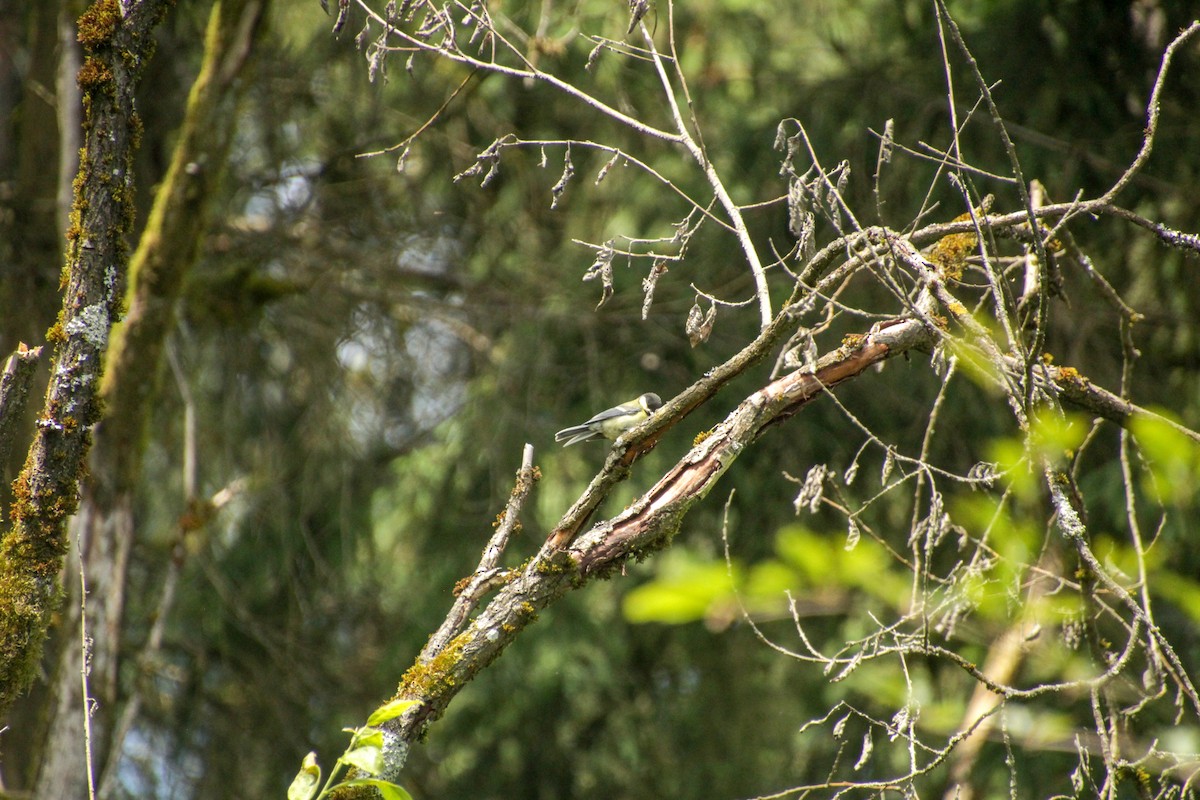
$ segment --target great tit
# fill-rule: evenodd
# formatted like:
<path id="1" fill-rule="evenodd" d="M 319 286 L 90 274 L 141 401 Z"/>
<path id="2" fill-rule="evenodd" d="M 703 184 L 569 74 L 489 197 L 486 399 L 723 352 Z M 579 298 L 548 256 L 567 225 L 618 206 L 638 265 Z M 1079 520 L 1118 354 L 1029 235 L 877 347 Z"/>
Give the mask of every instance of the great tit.
<path id="1" fill-rule="evenodd" d="M 566 440 L 564 446 L 600 438 L 614 440 L 624 432 L 634 427 L 646 419 L 663 404 L 660 398 L 656 393 L 646 393 L 636 399 L 601 412 L 582 424 L 566 428 L 555 434 L 555 442 Z"/>

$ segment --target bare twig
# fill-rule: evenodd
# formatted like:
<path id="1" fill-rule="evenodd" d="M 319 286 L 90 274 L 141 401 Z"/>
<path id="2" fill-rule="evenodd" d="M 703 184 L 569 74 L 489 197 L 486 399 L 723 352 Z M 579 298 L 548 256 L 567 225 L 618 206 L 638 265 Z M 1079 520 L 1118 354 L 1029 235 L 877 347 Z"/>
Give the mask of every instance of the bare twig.
<path id="1" fill-rule="evenodd" d="M 560 91 L 639 133 L 652 138 L 675 143 L 682 143 L 680 136 L 649 125 L 614 108 L 552 73 L 545 72 L 527 62 L 525 67 L 511 67 L 492 60 L 485 60 L 469 55 L 448 42 L 427 41 L 390 24 L 363 0 L 355 0 L 368 16 L 390 34 L 398 37 L 406 44 L 403 48 L 394 48 L 402 52 L 406 49 L 414 49 L 432 54 L 475 69 L 491 72 L 522 80 L 530 79 L 547 83 Z"/>
<path id="2" fill-rule="evenodd" d="M 1164 50 L 1160 66 L 1155 78 L 1146 112 L 1146 125 L 1142 143 L 1139 151 L 1129 166 L 1108 191 L 1099 200 L 1110 204 L 1136 175 L 1148 160 L 1152 151 L 1157 132 L 1160 108 L 1160 95 L 1168 74 L 1171 61 L 1177 50 L 1181 47 L 1193 36 L 1200 32 L 1200 21 L 1193 21 L 1190 25 L 1174 37 Z"/>
<path id="3" fill-rule="evenodd" d="M 1075 548 L 1081 559 L 1096 580 L 1117 598 L 1129 611 L 1137 624 L 1144 626 L 1163 658 L 1163 665 L 1195 712 L 1200 716 L 1200 696 L 1190 677 L 1187 669 L 1176 653 L 1173 646 L 1134 597 L 1109 574 L 1092 551 L 1086 537 L 1087 532 L 1078 513 L 1063 488 L 1063 483 L 1047 463 L 1044 469 L 1059 527 L 1065 537 Z"/>
<path id="4" fill-rule="evenodd" d="M 522 461 L 516 481 L 505 509 L 498 518 L 498 524 L 495 532 L 484 549 L 480 562 L 470 578 L 465 581 L 450 612 L 438 629 L 430 638 L 418 659 L 422 663 L 427 663 L 443 651 L 452 638 L 459 633 L 465 620 L 487 591 L 503 583 L 508 577 L 498 566 L 511 534 L 519 527 L 519 514 L 533 487 L 540 476 L 533 464 L 533 446 L 527 443 L 523 449 Z"/>
<path id="5" fill-rule="evenodd" d="M 642 31 L 647 49 L 651 54 L 676 126 L 680 141 L 703 171 L 705 177 L 729 219 L 754 279 L 760 314 L 760 329 L 767 329 L 774 316 L 765 272 L 757 249 L 752 241 L 741 210 L 729 194 L 715 167 L 705 154 L 701 145 L 689 130 L 680 110 L 670 78 L 654 45 L 653 39 L 643 22 Z"/>
<path id="6" fill-rule="evenodd" d="M 944 0 L 936 0 L 939 18 L 939 36 L 945 28 L 958 47 L 976 80 L 977 87 L 985 100 L 1003 147 L 1009 159 L 1012 172 L 1029 223 L 1032 227 L 1036 218 L 1033 201 L 1022 170 L 1019 157 L 992 95 L 990 87 L 984 78 L 956 23 L 947 10 Z M 1025 395 L 1023 399 L 1024 413 L 1029 414 L 1035 399 L 1033 392 L 1033 373 L 1044 346 L 1048 309 L 1048 291 L 1037 294 L 1038 302 L 1033 341 L 1023 356 Z M 1046 273 L 1048 262 L 1044 243 L 1041 236 L 1034 236 L 1033 243 L 1040 272 L 1039 284 L 1044 287 L 1048 283 Z"/>
<path id="7" fill-rule="evenodd" d="M 80 592 L 79 601 L 79 641 L 80 653 L 79 664 L 80 696 L 83 701 L 77 711 L 82 717 L 82 725 L 84 744 L 84 763 L 89 800 L 95 800 L 96 794 L 95 769 L 93 748 L 92 719 L 95 708 L 95 701 L 89 689 L 89 678 L 91 663 L 92 640 L 87 627 L 87 585 L 82 542 L 76 542 L 76 554 L 78 558 Z"/>

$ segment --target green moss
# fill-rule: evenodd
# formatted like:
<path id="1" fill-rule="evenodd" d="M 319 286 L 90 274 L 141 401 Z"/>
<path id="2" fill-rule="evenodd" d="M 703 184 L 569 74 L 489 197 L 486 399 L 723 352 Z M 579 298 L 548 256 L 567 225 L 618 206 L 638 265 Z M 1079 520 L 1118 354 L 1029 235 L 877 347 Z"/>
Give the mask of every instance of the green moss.
<path id="1" fill-rule="evenodd" d="M 111 86 L 114 76 L 110 69 L 99 59 L 93 56 L 88 56 L 79 70 L 76 78 L 78 86 L 85 92 L 106 91 L 111 91 Z"/>
<path id="2" fill-rule="evenodd" d="M 23 567 L 15 567 L 16 571 L 42 570 L 49 574 L 55 574 L 59 567 L 59 560 L 66 551 L 66 538 L 61 534 L 65 520 L 75 512 L 78 504 L 74 497 L 56 498 L 47 505 L 40 503 L 28 484 L 25 470 L 13 483 L 14 500 L 10 506 L 10 516 L 14 524 L 13 530 L 5 537 L 3 544 L 6 562 L 15 559 L 26 562 Z"/>
<path id="3" fill-rule="evenodd" d="M 32 508 L 30 501 L 30 494 L 25 471 L 24 470 L 12 484 L 13 498 L 9 511 L 10 517 L 14 522 L 23 517 L 28 515 Z"/>
<path id="4" fill-rule="evenodd" d="M 442 652 L 426 663 L 416 663 L 404 673 L 395 696 L 396 699 L 412 698 L 428 698 L 456 685 L 456 680 L 452 674 L 453 667 L 461 660 L 463 648 L 467 640 L 467 631 L 451 641 Z"/>
<path id="5" fill-rule="evenodd" d="M 66 337 L 62 323 L 62 312 L 60 309 L 57 321 L 47 330 L 46 335 L 47 341 L 56 345 L 62 344 L 66 341 Z"/>
<path id="6" fill-rule="evenodd" d="M 575 588 L 579 588 L 586 584 L 588 579 L 601 580 L 609 580 L 616 574 L 620 573 L 626 563 L 636 556 L 631 555 L 623 558 L 619 558 L 608 562 L 601 566 L 595 565 L 589 567 L 586 579 L 582 574 L 575 584 Z"/>
<path id="7" fill-rule="evenodd" d="M 137 152 L 140 148 L 144 132 L 144 123 L 139 113 L 136 110 L 131 113 L 129 120 L 129 126 L 131 139 L 130 144 L 130 157 L 132 160 L 132 153 Z"/>
<path id="8" fill-rule="evenodd" d="M 535 567 L 535 572 L 540 575 L 557 575 L 566 574 L 573 571 L 573 565 L 569 558 L 552 558 L 538 561 Z M 524 571 L 524 565 L 520 570 L 514 571 L 519 573 Z"/>
<path id="9" fill-rule="evenodd" d="M 35 600 L 41 595 L 29 571 L 13 569 L 9 553 L 5 552 L 0 559 L 0 643 L 0 663 L 6 667 L 0 678 L 0 702 L 8 705 L 34 680 L 45 636 L 45 626 L 43 619 L 50 609 Z"/>
<path id="10" fill-rule="evenodd" d="M 866 339 L 866 336 L 857 333 L 853 333 L 845 336 L 842 341 L 842 346 L 852 350 L 856 350 L 861 348 Z"/>
<path id="11" fill-rule="evenodd" d="M 98 0 L 78 17 L 78 40 L 87 50 L 94 50 L 111 42 L 121 23 L 121 15 L 117 0 Z"/>

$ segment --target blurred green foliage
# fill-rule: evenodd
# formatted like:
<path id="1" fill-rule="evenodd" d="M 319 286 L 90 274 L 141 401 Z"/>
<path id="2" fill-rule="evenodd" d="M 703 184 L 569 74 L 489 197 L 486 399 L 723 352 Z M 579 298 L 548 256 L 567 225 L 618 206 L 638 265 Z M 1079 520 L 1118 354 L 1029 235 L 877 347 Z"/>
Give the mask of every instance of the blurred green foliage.
<path id="1" fill-rule="evenodd" d="M 362 377 L 372 394 L 394 369 L 396 391 L 383 406 L 402 430 L 398 458 L 367 461 L 316 537 L 333 561 L 296 596 L 328 596 L 326 615 L 305 649 L 336 678 L 310 690 L 302 709 L 319 746 L 329 712 L 354 721 L 354 699 L 328 689 L 335 684 L 383 695 L 448 606 L 452 583 L 471 569 L 515 472 L 521 443 L 533 442 L 544 476 L 509 555 L 511 564 L 535 547 L 603 457 L 602 447 L 553 450 L 552 431 L 641 390 L 670 395 L 738 348 L 755 328 L 752 314 L 720 313 L 711 341 L 694 351 L 685 344 L 681 323 L 698 287 L 729 299 L 745 298 L 751 286 L 726 234 L 704 227 L 685 260 L 661 280 L 647 321 L 640 321 L 642 264 L 616 262 L 616 295 L 597 311 L 598 287 L 578 281 L 593 255 L 569 241 L 665 236 L 688 209 L 630 166 L 615 169 L 596 187 L 591 180 L 608 156 L 572 149 L 578 175 L 556 212 L 548 209 L 564 152 L 540 148 L 504 153 L 498 179 L 485 189 L 448 182 L 498 135 L 593 139 L 629 148 L 689 193 L 703 197 L 703 181 L 672 148 L 643 144 L 548 89 L 475 74 L 396 173 L 394 155 L 350 160 L 352 154 L 388 146 L 417 128 L 468 74 L 444 64 L 416 58 L 411 76 L 393 55 L 386 82 L 367 87 L 349 46 L 354 20 L 338 44 L 315 30 L 279 74 L 305 74 L 299 54 L 325 53 L 302 102 L 263 95 L 277 111 L 262 141 L 289 130 L 277 120 L 297 115 L 290 146 L 312 146 L 316 196 L 293 213 L 318 255 L 333 243 L 335 263 L 305 265 L 310 284 L 349 292 L 363 326 L 342 340 L 393 341 Z M 672 554 L 554 607 L 460 697 L 414 757 L 407 786 L 416 796 L 579 797 L 746 796 L 822 778 L 835 755 L 873 729 L 878 753 L 859 772 L 885 774 L 905 761 L 876 726 L 859 719 L 840 738 L 795 732 L 842 701 L 881 716 L 919 700 L 922 729 L 953 731 L 973 682 L 944 663 L 910 663 L 907 680 L 893 660 L 874 661 L 832 685 L 820 667 L 792 662 L 763 646 L 741 621 L 742 605 L 772 640 L 793 646 L 794 622 L 782 590 L 790 590 L 813 646 L 835 653 L 870 635 L 875 622 L 911 609 L 910 496 L 891 492 L 865 510 L 860 541 L 848 549 L 844 523 L 827 510 L 797 525 L 783 473 L 802 474 L 815 462 L 880 471 L 885 454 L 856 440 L 837 408 L 819 403 L 745 455 L 728 482 L 737 490 L 727 520 L 713 503 L 690 514 Z M 894 116 L 899 141 L 946 143 L 944 89 L 936 31 L 926 4 L 760 4 L 709 2 L 676 8 L 677 36 L 706 143 L 739 201 L 776 198 L 784 191 L 771 142 L 780 117 L 799 116 L 828 164 L 846 158 L 854 170 L 847 197 L 867 204 L 878 141 L 868 132 Z M 960 20 L 1015 127 L 1027 174 L 1039 176 L 1059 199 L 1107 184 L 1134 150 L 1156 47 L 1131 48 L 1116 29 L 1129 10 L 1113 8 L 1111 25 L 1064 4 L 995 3 L 975 6 Z M 1087 426 L 1051 417 L 1036 423 L 1038 449 L 1016 453 L 1031 482 L 1005 505 L 971 490 L 947 500 L 955 521 L 996 548 L 997 560 L 942 591 L 946 605 L 970 608 L 965 620 L 947 628 L 982 659 L 991 638 L 1017 615 L 1026 567 L 1046 545 L 1038 495 L 1041 455 L 1065 465 Z M 589 46 L 571 36 L 575 29 L 620 35 L 621 9 L 591 1 L 549 21 L 541 66 L 579 74 L 586 89 L 666 125 L 654 77 L 636 63 L 604 55 L 590 74 L 579 71 Z M 869 393 L 844 392 L 845 406 L 904 453 L 918 447 L 938 380 L 920 365 L 893 364 Z M 985 387 L 952 385 L 929 460 L 963 472 L 993 451 L 1019 434 Z M 1124 257 L 1105 258 L 1106 276 L 1156 315 L 1142 336 L 1170 341 L 1188 312 L 1166 276 L 1180 257 L 1157 248 L 1152 283 Z M 1114 316 L 1103 310 L 1086 321 L 1054 315 L 1048 349 L 1105 380 L 1118 374 Z M 766 374 L 765 366 L 748 375 L 666 438 L 601 514 L 619 509 Z M 898 158 L 882 176 L 883 220 L 901 226 L 919 206 L 933 168 Z M 1069 736 L 1078 710 L 1030 708 L 1008 712 L 1009 729 L 1030 749 Z M 1132 190 L 1183 229 L 1197 222 L 1169 198 L 1185 191 L 1194 165 L 1173 165 Z M 406 263 L 431 265 L 398 294 L 410 296 L 416 322 L 396 326 L 394 293 L 368 265 Z M 1095 674 L 1084 655 L 1048 643 L 1028 680 Z M 484 338 L 478 351 L 451 327 L 441 349 L 415 355 L 431 336 L 425 301 Z M 992 128 L 980 120 L 963 132 L 976 164 L 1001 171 L 1006 167 Z M 1026 761 L 1028 784 L 1065 786 L 1071 756 Z M 757 241 L 787 247 L 783 214 L 767 207 L 749 218 Z M 1084 245 L 1138 259 L 1139 239 L 1105 227 Z M 1167 94 L 1166 128 L 1183 126 L 1190 88 Z M 1142 361 L 1148 387 L 1184 377 L 1157 357 Z M 447 356 L 461 366 L 416 385 L 417 364 Z M 958 518 L 960 504 L 991 499 L 984 526 Z M 994 747 L 979 768 L 1004 787 L 1003 749 Z M 516 24 L 536 24 L 542 8 L 522 3 L 505 10 Z M 1078 279 L 1068 284 L 1072 304 L 1095 305 L 1094 288 Z M 1080 600 L 1054 597 L 1055 619 L 1078 619 Z M 358 493 L 373 487 L 370 526 L 357 525 Z M 927 559 L 951 561 L 960 538 L 952 532 Z M 821 343 L 827 347 L 860 323 L 839 319 Z M 845 489 L 844 502 L 878 492 L 882 481 Z M 350 264 L 361 264 L 361 293 L 342 277 Z M 724 564 L 720 531 L 727 525 L 733 562 Z M 870 306 L 874 289 L 860 284 L 854 301 Z M 313 21 L 306 15 L 287 28 L 292 40 Z M 350 424 L 339 402 L 323 420 Z M 395 443 L 397 434 L 382 420 L 375 436 Z M 368 453 L 381 443 L 369 434 L 354 443 Z M 933 198 L 954 207 L 952 193 L 937 185 Z M 1120 495 L 1100 494 L 1096 504 L 1121 506 Z M 1171 175 L 1165 202 L 1155 180 Z M 1166 351 L 1195 352 L 1179 341 Z"/>

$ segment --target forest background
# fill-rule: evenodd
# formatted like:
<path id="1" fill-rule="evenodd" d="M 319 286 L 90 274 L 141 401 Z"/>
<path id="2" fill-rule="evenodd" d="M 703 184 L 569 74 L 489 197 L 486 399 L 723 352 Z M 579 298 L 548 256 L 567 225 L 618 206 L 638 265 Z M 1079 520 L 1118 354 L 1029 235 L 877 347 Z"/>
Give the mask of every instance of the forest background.
<path id="1" fill-rule="evenodd" d="M 385 4 L 225 3 L 116 3 L 6 2 L 0 21 L 0 354 L 45 345 L 30 365 L 25 410 L 4 415 L 5 570 L 18 575 L 21 534 L 43 512 L 60 599 L 33 615 L 50 626 L 42 657 L 6 675 L 0 775 L 10 796 L 87 797 L 89 779 L 99 797 L 281 797 L 310 749 L 328 768 L 372 709 L 390 696 L 479 563 L 530 442 L 540 472 L 501 563 L 515 571 L 537 551 L 607 457 L 604 444 L 557 449 L 553 432 L 648 390 L 671 400 L 760 336 L 762 287 L 704 172 L 678 143 L 659 142 L 540 77 L 557 74 L 623 113 L 669 129 L 673 116 L 647 43 L 664 51 L 685 121 L 742 211 L 786 331 L 765 356 L 695 402 L 667 407 L 673 419 L 595 511 L 613 520 L 748 396 L 903 317 L 955 334 L 964 350 L 933 337 L 766 428 L 663 542 L 545 607 L 431 724 L 396 780 L 416 797 L 601 798 L 816 796 L 1191 796 L 1200 762 L 1200 701 L 1191 682 L 1200 664 L 1200 558 L 1196 549 L 1200 419 L 1200 46 L 1183 37 L 1166 72 L 1163 54 L 1196 13 L 1186 2 L 756 2 L 704 0 L 673 6 L 592 0 L 464 4 L 451 15 L 478 58 L 513 43 L 536 78 L 503 75 L 412 48 L 383 56 Z M 75 336 L 105 359 L 89 465 L 54 490 L 81 501 L 74 523 L 24 504 L 37 443 L 57 432 L 42 390 Z M 861 252 L 845 237 L 870 224 L 896 231 L 1106 196 L 1109 202 L 1062 225 L 949 241 L 947 262 Z M 112 317 L 129 316 L 111 337 L 75 320 L 72 293 L 93 248 L 106 248 Z M 831 242 L 846 262 L 873 265 L 812 296 L 791 295 L 798 273 Z M 80 550 L 88 595 L 90 725 L 80 693 Z M 120 210 L 110 243 L 88 238 L 85 216 L 105 196 Z M 1028 362 L 1004 377 L 973 356 L 1006 339 Z M 19 616 L 15 581 L 4 578 L 5 624 Z M 86 137 L 118 130 L 108 162 Z M 1074 397 L 1065 366 L 1090 379 Z M 973 64 L 1005 122 L 996 126 Z M 107 89 L 128 77 L 137 99 Z M 5 628 L 5 659 L 23 654 Z"/>

